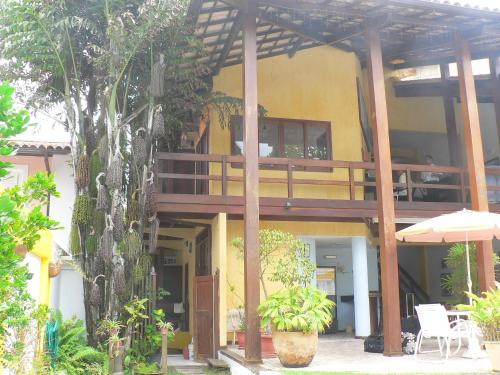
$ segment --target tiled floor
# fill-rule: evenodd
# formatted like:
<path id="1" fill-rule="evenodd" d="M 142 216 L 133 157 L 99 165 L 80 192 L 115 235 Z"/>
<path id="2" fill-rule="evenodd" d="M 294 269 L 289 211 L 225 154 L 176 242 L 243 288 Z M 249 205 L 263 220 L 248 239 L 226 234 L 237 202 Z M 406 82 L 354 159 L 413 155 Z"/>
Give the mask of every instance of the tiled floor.
<path id="1" fill-rule="evenodd" d="M 376 373 L 390 374 L 405 373 L 437 373 L 441 374 L 450 373 L 473 374 L 491 372 L 491 367 L 488 358 L 476 359 L 461 358 L 462 350 L 455 356 L 451 357 L 447 362 L 443 363 L 438 353 L 423 354 L 417 362 L 412 354 L 399 357 L 386 357 L 380 354 L 370 353 L 365 353 L 363 349 L 363 341 L 344 334 L 321 336 L 318 352 L 310 366 L 300 371 L 308 371 Z M 265 359 L 260 372 L 262 374 L 278 374 L 284 369 L 277 358 Z M 424 349 L 437 347 L 436 341 L 424 342 Z M 240 354 L 245 354 L 238 349 L 234 349 Z"/>

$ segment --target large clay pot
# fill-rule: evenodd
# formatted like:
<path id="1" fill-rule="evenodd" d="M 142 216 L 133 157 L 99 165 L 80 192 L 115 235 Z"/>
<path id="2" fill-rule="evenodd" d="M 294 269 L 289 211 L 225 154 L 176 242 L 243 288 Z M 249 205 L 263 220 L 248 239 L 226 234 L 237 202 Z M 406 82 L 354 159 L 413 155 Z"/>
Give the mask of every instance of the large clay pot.
<path id="1" fill-rule="evenodd" d="M 274 346 L 281 364 L 285 367 L 305 367 L 309 365 L 313 359 L 317 351 L 318 343 L 318 337 L 317 332 L 306 334 L 299 332 L 278 332 L 273 330 L 272 337 Z"/>
<path id="2" fill-rule="evenodd" d="M 484 343 L 490 360 L 492 365 L 492 370 L 500 372 L 500 341 L 485 341 Z"/>

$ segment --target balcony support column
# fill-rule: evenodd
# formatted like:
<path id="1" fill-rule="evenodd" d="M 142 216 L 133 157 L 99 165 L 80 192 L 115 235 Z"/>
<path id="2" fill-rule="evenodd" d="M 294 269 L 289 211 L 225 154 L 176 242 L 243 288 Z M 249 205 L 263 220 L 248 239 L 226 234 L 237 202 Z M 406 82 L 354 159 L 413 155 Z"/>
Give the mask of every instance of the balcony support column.
<path id="1" fill-rule="evenodd" d="M 389 130 L 383 62 L 380 35 L 376 28 L 368 26 L 365 33 L 368 53 L 368 79 L 369 85 L 371 121 L 373 132 L 374 153 L 376 174 L 376 184 L 380 245 L 381 273 L 383 312 L 384 342 L 384 355 L 389 356 L 402 355 L 401 340 L 401 333 L 397 247 L 395 232 L 395 217 L 393 191 L 392 168 L 389 134 Z"/>
<path id="2" fill-rule="evenodd" d="M 494 103 L 495 112 L 496 116 L 496 120 L 499 145 L 500 143 L 500 57 L 494 57 L 490 59 L 490 70 L 492 86 L 492 91 Z"/>
<path id="3" fill-rule="evenodd" d="M 460 167 L 463 165 L 463 160 L 456 123 L 453 90 L 449 83 L 449 69 L 448 64 L 441 64 L 440 67 L 441 73 L 442 95 L 447 133 L 450 162 L 450 165 Z"/>
<path id="4" fill-rule="evenodd" d="M 469 42 L 458 36 L 456 42 L 456 53 L 462 113 L 464 128 L 464 138 L 466 150 L 469 181 L 471 196 L 472 209 L 480 211 L 489 211 L 483 150 L 479 116 L 476 92 L 474 78 L 472 70 L 471 57 Z M 495 279 L 493 263 L 493 256 L 492 241 L 477 242 L 477 261 L 480 289 L 485 291 L 495 287 Z"/>
<path id="5" fill-rule="evenodd" d="M 243 79 L 244 125 L 244 211 L 244 274 L 246 331 L 245 361 L 250 362 L 261 362 L 260 320 L 257 314 L 257 309 L 260 299 L 260 287 L 259 276 L 260 272 L 259 239 L 259 200 L 258 159 L 259 155 L 258 144 L 258 110 L 257 87 L 257 50 L 256 23 L 257 7 L 256 0 L 249 0 L 244 2 L 243 19 Z"/>

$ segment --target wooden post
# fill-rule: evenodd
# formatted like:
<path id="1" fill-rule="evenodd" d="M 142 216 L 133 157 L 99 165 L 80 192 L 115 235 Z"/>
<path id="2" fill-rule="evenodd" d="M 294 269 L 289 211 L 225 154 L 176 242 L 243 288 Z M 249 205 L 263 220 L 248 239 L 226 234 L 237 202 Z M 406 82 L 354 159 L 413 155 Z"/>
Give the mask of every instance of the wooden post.
<path id="1" fill-rule="evenodd" d="M 151 304 L 152 310 L 155 310 L 156 309 L 157 297 L 157 275 L 154 266 L 151 269 L 151 275 L 150 273 L 151 278 L 152 292 Z"/>
<path id="2" fill-rule="evenodd" d="M 441 64 L 440 67 L 441 72 L 442 94 L 443 103 L 445 116 L 445 120 L 447 132 L 449 152 L 450 161 L 450 165 L 459 167 L 462 166 L 463 161 L 456 124 L 454 104 L 454 98 L 452 92 L 452 88 L 448 82 L 449 74 L 449 68 L 448 64 Z"/>
<path id="3" fill-rule="evenodd" d="M 397 247 L 395 232 L 395 220 L 391 158 L 387 107 L 381 44 L 380 37 L 378 30 L 369 26 L 366 30 L 366 39 L 368 51 L 368 80 L 369 84 L 371 120 L 373 132 L 377 201 L 379 225 L 382 293 L 383 306 L 384 356 L 402 355 L 401 338 L 401 333 Z"/>
<path id="4" fill-rule="evenodd" d="M 490 59 L 490 70 L 492 86 L 492 91 L 494 103 L 496 118 L 498 137 L 500 143 L 500 57 L 495 57 Z"/>
<path id="5" fill-rule="evenodd" d="M 468 41 L 457 36 L 456 45 L 456 52 L 461 102 L 462 112 L 464 127 L 464 137 L 466 149 L 472 208 L 479 211 L 489 211 L 486 182 L 484 159 L 479 116 L 475 85 L 472 69 L 470 49 Z M 495 277 L 493 263 L 492 241 L 485 241 L 477 244 L 477 262 L 480 288 L 482 292 L 495 287 Z"/>
<path id="6" fill-rule="evenodd" d="M 161 345 L 161 363 L 160 365 L 161 369 L 161 373 L 167 375 L 168 373 L 168 329 L 161 329 L 162 342 Z"/>
<path id="7" fill-rule="evenodd" d="M 260 320 L 256 311 L 260 300 L 260 286 L 259 281 L 260 267 L 259 244 L 259 194 L 258 159 L 259 155 L 258 144 L 258 112 L 257 89 L 257 66 L 256 21 L 257 5 L 255 0 L 244 1 L 243 38 L 243 90 L 244 112 L 244 173 L 245 177 L 244 192 L 245 199 L 244 216 L 244 246 L 245 312 L 247 326 L 246 337 L 245 358 L 247 362 L 261 362 L 260 325 Z"/>

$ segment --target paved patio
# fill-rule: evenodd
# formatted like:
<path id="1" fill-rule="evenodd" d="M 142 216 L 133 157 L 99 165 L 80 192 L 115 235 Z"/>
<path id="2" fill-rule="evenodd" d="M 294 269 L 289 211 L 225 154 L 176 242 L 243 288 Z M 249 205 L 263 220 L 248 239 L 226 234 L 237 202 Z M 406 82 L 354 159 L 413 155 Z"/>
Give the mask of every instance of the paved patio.
<path id="1" fill-rule="evenodd" d="M 363 349 L 363 340 L 343 334 L 321 336 L 317 355 L 309 367 L 299 370 L 303 372 L 316 372 L 320 371 L 329 372 L 348 372 L 389 374 L 402 373 L 437 373 L 441 374 L 452 373 L 470 374 L 491 373 L 491 367 L 488 358 L 476 359 L 468 359 L 459 356 L 464 352 L 464 348 L 456 355 L 450 358 L 446 363 L 442 363 L 439 353 L 434 353 L 419 355 L 420 360 L 416 361 L 412 354 L 399 357 L 386 357 L 380 354 L 370 353 L 365 353 Z M 284 369 L 277 358 L 265 359 L 263 365 L 252 369 L 252 373 L 267 374 L 280 374 Z M 437 347 L 436 341 L 424 341 L 423 349 Z M 233 353 L 237 353 L 238 357 L 244 354 L 242 350 L 230 348 Z M 239 373 L 234 371 L 231 373 Z"/>

